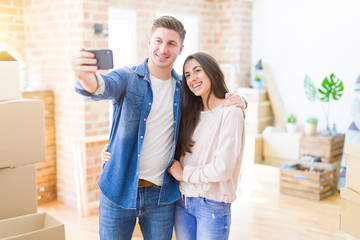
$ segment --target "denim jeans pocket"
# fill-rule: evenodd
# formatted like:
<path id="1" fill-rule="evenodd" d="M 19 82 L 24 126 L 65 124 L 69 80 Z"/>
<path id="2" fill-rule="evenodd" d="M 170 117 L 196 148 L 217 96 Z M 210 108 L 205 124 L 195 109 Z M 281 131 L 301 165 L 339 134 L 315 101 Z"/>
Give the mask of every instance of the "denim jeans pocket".
<path id="1" fill-rule="evenodd" d="M 212 209 L 217 210 L 224 210 L 226 206 L 227 203 L 221 202 L 220 202 L 213 200 L 205 198 L 203 198 L 204 204 L 205 205 Z"/>

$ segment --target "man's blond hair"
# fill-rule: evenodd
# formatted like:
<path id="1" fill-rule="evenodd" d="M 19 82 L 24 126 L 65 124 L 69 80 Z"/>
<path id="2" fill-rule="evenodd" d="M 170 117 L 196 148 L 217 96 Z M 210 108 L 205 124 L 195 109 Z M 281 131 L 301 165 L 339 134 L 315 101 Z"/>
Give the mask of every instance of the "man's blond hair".
<path id="1" fill-rule="evenodd" d="M 181 44 L 183 44 L 185 38 L 186 32 L 183 25 L 179 20 L 172 16 L 162 16 L 154 20 L 153 25 L 151 30 L 151 34 L 153 34 L 157 28 L 161 28 L 160 27 L 176 31 L 179 34 L 180 38 Z"/>

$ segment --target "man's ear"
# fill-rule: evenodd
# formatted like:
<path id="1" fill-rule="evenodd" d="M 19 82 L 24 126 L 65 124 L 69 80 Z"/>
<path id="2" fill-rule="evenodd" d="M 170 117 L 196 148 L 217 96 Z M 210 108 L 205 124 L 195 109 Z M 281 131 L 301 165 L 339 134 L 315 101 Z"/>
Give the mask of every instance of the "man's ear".
<path id="1" fill-rule="evenodd" d="M 181 54 L 184 47 L 184 46 L 183 44 L 180 48 L 178 56 L 179 55 Z"/>

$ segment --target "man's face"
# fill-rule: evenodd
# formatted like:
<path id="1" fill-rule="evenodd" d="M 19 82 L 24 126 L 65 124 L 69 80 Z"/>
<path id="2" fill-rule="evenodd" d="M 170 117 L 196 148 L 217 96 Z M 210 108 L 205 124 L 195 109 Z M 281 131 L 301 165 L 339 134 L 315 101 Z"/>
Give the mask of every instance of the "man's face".
<path id="1" fill-rule="evenodd" d="M 149 44 L 149 57 L 153 64 L 158 67 L 163 68 L 172 68 L 177 56 L 181 54 L 183 47 L 181 43 L 179 34 L 176 31 L 164 28 L 157 28 L 154 32 L 150 37 L 148 42 Z"/>

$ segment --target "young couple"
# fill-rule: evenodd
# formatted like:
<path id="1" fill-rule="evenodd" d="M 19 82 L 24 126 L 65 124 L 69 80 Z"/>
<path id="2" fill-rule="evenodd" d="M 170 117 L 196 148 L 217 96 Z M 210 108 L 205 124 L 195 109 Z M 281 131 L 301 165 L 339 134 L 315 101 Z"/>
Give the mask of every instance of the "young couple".
<path id="1" fill-rule="evenodd" d="M 86 65 L 97 63 L 92 53 L 81 51 L 74 56 L 72 64 L 74 73 L 77 78 L 76 91 L 93 100 L 112 99 L 114 108 L 113 119 L 107 150 L 111 156 L 104 166 L 98 183 L 101 191 L 99 213 L 99 230 L 101 239 L 131 239 L 137 218 L 144 238 L 145 239 L 171 239 L 175 218 L 175 231 L 177 239 L 227 239 L 230 231 L 230 207 L 236 196 L 236 190 L 241 163 L 244 143 L 244 120 L 241 108 L 245 108 L 245 102 L 237 95 L 226 95 L 227 90 L 221 70 L 215 59 L 204 53 L 196 53 L 189 56 L 184 63 L 183 76 L 179 76 L 172 68 L 177 56 L 182 53 L 185 30 L 181 22 L 171 16 L 164 16 L 154 20 L 148 43 L 150 56 L 140 65 L 130 68 L 121 68 L 104 75 L 97 73 L 97 67 Z"/>

